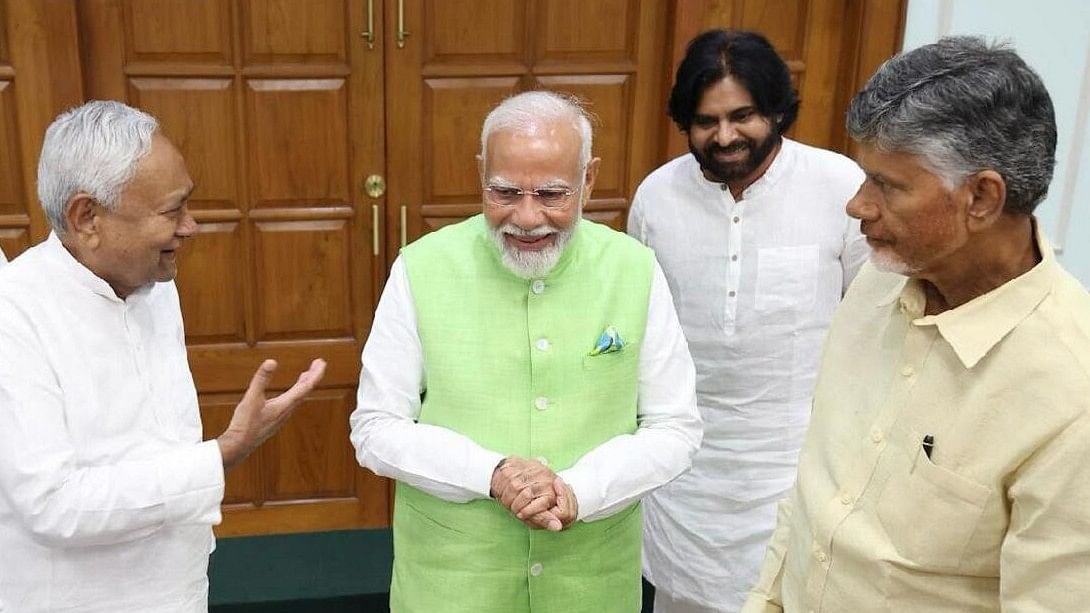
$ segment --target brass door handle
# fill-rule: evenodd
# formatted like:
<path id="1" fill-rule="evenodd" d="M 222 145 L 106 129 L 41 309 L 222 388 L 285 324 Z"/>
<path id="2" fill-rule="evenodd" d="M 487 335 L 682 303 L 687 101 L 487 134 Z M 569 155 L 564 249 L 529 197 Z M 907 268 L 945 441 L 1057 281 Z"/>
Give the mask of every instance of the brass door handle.
<path id="1" fill-rule="evenodd" d="M 379 206 L 376 204 L 372 204 L 372 252 L 374 256 L 378 256 L 380 253 L 380 249 Z"/>
<path id="2" fill-rule="evenodd" d="M 410 34 L 405 27 L 404 0 L 398 0 L 397 13 L 397 48 L 404 48 L 405 44 L 405 40 Z"/>
<path id="3" fill-rule="evenodd" d="M 367 30 L 361 33 L 361 37 L 365 39 L 367 42 L 368 49 L 373 49 L 375 40 L 374 15 L 374 0 L 367 0 Z"/>
<path id="4" fill-rule="evenodd" d="M 401 247 L 405 247 L 407 244 L 407 206 L 403 205 L 400 208 L 400 241 Z"/>

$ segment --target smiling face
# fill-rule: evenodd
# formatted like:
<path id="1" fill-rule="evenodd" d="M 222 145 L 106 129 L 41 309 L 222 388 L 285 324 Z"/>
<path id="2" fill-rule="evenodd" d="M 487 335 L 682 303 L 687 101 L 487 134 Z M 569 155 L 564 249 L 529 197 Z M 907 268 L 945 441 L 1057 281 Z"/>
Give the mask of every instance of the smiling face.
<path id="1" fill-rule="evenodd" d="M 163 136 L 155 134 L 149 153 L 138 162 L 136 172 L 122 191 L 117 209 L 109 210 L 96 203 L 91 205 L 94 233 L 88 240 L 89 253 L 94 262 L 88 267 L 112 286 L 118 295 L 123 298 L 149 283 L 173 280 L 177 273 L 176 252 L 184 240 L 195 233 L 197 226 L 187 207 L 189 197 L 194 187 L 180 152 Z"/>
<path id="2" fill-rule="evenodd" d="M 770 119 L 760 114 L 749 91 L 730 75 L 704 90 L 688 131 L 689 147 L 709 180 L 727 184 L 736 191 L 742 190 L 762 175 L 774 157 L 780 138 L 774 131 Z"/>
<path id="3" fill-rule="evenodd" d="M 585 173 L 580 167 L 581 137 L 575 126 L 568 122 L 552 122 L 532 126 L 527 129 L 500 129 L 490 135 L 487 142 L 486 164 L 482 169 L 483 186 L 497 186 L 527 190 L 553 189 L 572 190 L 571 198 L 555 207 L 546 207 L 531 195 L 526 195 L 508 205 L 493 204 L 487 191 L 482 194 L 485 215 L 503 257 L 504 264 L 516 274 L 527 278 L 543 276 L 556 264 L 580 217 L 582 208 L 592 190 L 599 159 L 590 160 Z"/>
<path id="4" fill-rule="evenodd" d="M 872 251 L 871 260 L 879 269 L 915 277 L 928 278 L 944 268 L 948 268 L 956 261 L 969 240 L 966 209 L 961 203 L 965 198 L 965 186 L 949 190 L 941 178 L 926 167 L 918 156 L 905 153 L 892 153 L 881 151 L 869 143 L 861 143 L 858 160 L 867 177 L 857 193 L 848 203 L 846 209 L 849 215 L 861 221 L 861 229 Z"/>

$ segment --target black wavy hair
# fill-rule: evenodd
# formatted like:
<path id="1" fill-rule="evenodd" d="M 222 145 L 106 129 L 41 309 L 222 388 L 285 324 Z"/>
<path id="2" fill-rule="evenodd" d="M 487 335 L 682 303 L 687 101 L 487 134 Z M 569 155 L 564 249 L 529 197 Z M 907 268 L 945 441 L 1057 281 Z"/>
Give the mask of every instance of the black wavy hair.
<path id="1" fill-rule="evenodd" d="M 729 75 L 737 80 L 749 91 L 760 114 L 771 119 L 774 131 L 780 136 L 789 129 L 797 117 L 799 101 L 791 82 L 788 67 L 765 37 L 754 32 L 717 29 L 704 32 L 690 41 L 685 56 L 678 67 L 668 106 L 668 114 L 682 131 L 688 132 L 704 91 Z"/>

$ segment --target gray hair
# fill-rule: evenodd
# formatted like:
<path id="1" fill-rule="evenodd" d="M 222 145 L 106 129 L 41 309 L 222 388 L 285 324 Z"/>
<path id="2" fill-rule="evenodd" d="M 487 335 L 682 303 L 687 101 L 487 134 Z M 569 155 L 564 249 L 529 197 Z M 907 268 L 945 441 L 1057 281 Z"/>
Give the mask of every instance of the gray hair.
<path id="1" fill-rule="evenodd" d="M 571 122 L 581 136 L 580 167 L 585 167 L 591 159 L 593 132 L 589 115 L 577 98 L 549 91 L 528 91 L 509 97 L 502 102 L 487 115 L 482 126 L 480 158 L 483 164 L 486 160 L 488 139 L 494 132 L 507 129 L 526 130 L 533 126 L 557 122 Z"/>
<path id="2" fill-rule="evenodd" d="M 109 210 L 118 207 L 121 193 L 134 174 L 138 163 L 150 150 L 153 136 L 158 130 L 158 121 L 149 114 L 116 101 L 91 101 L 59 115 L 46 131 L 38 167 L 38 197 L 50 223 L 57 235 L 63 235 L 67 228 L 65 216 L 67 203 L 76 193 L 87 193 Z"/>
<path id="3" fill-rule="evenodd" d="M 1006 44 L 989 45 L 979 37 L 949 37 L 892 58 L 884 63 L 852 101 L 847 114 L 847 129 L 851 138 L 874 145 L 880 150 L 918 155 L 952 189 L 973 173 L 987 169 L 1000 173 L 1006 184 L 1006 212 L 1030 214 L 1047 193 L 1054 169 L 1057 134 L 1052 100 L 1039 76 Z"/>

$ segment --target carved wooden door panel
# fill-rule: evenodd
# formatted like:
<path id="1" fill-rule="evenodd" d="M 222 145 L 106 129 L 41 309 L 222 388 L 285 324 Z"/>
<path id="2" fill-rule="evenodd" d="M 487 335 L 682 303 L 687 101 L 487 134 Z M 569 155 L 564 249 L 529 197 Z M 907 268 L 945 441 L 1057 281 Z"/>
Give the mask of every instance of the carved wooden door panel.
<path id="1" fill-rule="evenodd" d="M 380 262 L 372 241 L 372 202 L 362 191 L 363 178 L 383 167 L 382 48 L 369 49 L 360 34 L 366 27 L 366 0 L 88 0 L 78 4 L 86 98 L 118 98 L 158 116 L 164 132 L 182 150 L 197 187 L 190 204 L 201 230 L 182 252 L 178 279 L 191 365 L 198 388 L 207 437 L 221 433 L 260 359 L 271 356 L 281 362 L 273 386 L 283 390 L 315 356 L 328 360 L 327 377 L 277 436 L 228 475 L 222 535 L 384 526 L 388 524 L 388 483 L 357 467 L 347 435 L 347 418 L 354 405 L 360 350 L 370 328 Z"/>
<path id="2" fill-rule="evenodd" d="M 387 243 L 392 255 L 407 240 L 480 212 L 480 187 L 476 161 L 481 123 L 490 108 L 505 97 L 523 90 L 547 88 L 584 97 L 599 121 L 595 128 L 594 154 L 602 158 L 601 171 L 585 216 L 623 230 L 625 213 L 636 186 L 659 162 L 664 97 L 662 81 L 669 7 L 665 0 L 481 0 L 466 3 L 444 0 L 387 0 L 386 11 L 387 148 L 389 173 L 388 226 L 400 230 L 389 234 Z"/>

